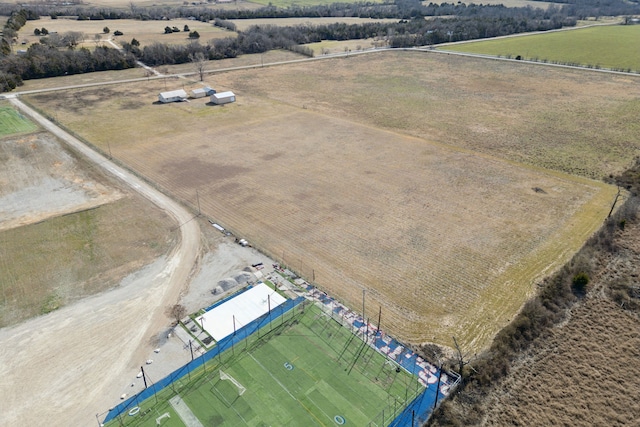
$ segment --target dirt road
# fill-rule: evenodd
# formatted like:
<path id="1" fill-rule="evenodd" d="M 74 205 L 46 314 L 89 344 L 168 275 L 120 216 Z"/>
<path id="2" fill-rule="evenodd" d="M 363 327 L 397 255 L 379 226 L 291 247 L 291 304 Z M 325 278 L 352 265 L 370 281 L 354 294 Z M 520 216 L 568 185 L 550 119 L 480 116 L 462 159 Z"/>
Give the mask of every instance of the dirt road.
<path id="1" fill-rule="evenodd" d="M 33 425 L 70 426 L 89 426 L 98 424 L 96 413 L 105 411 L 116 403 L 121 392 L 123 381 L 135 376 L 151 348 L 150 339 L 168 325 L 169 321 L 164 314 L 165 307 L 178 301 L 180 293 L 187 283 L 200 251 L 200 230 L 192 215 L 178 204 L 133 175 L 115 165 L 48 121 L 16 98 L 10 98 L 14 105 L 86 157 L 117 177 L 171 215 L 180 226 L 181 236 L 179 244 L 166 259 L 161 259 L 128 279 L 124 285 L 112 291 L 91 297 L 57 311 L 16 326 L 0 330 L 0 426 Z"/>

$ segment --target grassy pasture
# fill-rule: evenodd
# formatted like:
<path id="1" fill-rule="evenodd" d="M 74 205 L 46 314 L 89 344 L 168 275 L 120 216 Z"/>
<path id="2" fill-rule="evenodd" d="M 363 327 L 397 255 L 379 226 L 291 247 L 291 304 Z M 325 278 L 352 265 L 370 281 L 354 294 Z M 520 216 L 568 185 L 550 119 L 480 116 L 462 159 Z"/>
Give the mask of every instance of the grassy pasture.
<path id="1" fill-rule="evenodd" d="M 0 105 L 0 137 L 20 133 L 31 132 L 37 129 L 37 125 L 26 118 L 13 108 Z"/>
<path id="2" fill-rule="evenodd" d="M 637 42 L 640 38 L 640 25 L 613 25 L 611 26 L 599 26 L 541 34 L 529 35 L 474 42 L 464 43 L 448 46 L 442 49 L 447 50 L 505 57 L 509 55 L 514 58 L 519 55 L 527 59 L 577 63 L 585 66 L 590 65 L 604 68 L 629 69 L 635 72 L 640 72 L 640 57 L 638 50 Z"/>
<path id="3" fill-rule="evenodd" d="M 370 308 L 382 305 L 387 329 L 412 343 L 431 340 L 448 345 L 453 334 L 469 348 L 483 348 L 535 289 L 534 282 L 563 263 L 601 223 L 613 199 L 614 189 L 597 182 L 542 169 L 555 155 L 557 141 L 548 136 L 565 133 L 577 107 L 583 107 L 580 94 L 558 93 L 557 88 L 573 84 L 595 100 L 607 98 L 609 111 L 619 111 L 632 97 L 625 81 L 602 86 L 602 76 L 577 77 L 576 73 L 431 54 L 393 52 L 210 75 L 207 82 L 220 90 L 234 89 L 239 102 L 216 108 L 201 100 L 169 105 L 154 105 L 157 92 L 165 89 L 160 82 L 36 95 L 29 98 L 49 111 L 56 111 L 60 120 L 102 148 L 109 140 L 114 156 L 192 205 L 198 189 L 202 211 L 301 273 L 355 307 L 359 305 L 365 286 Z M 576 140 L 582 148 L 564 164 L 592 172 L 601 164 L 588 164 L 586 153 L 602 160 L 603 150 L 593 138 Z M 627 146 L 607 160 L 620 166 L 631 160 L 636 148 Z M 610 130 L 618 136 L 633 135 L 631 121 L 615 120 Z M 536 115 L 545 118 L 547 134 L 528 121 Z M 583 120 L 584 133 L 593 136 L 598 123 Z M 529 167 L 512 162 L 519 159 L 533 164 Z M 511 141 L 518 134 L 527 144 Z M 599 105 L 588 105 L 602 115 Z"/>
<path id="4" fill-rule="evenodd" d="M 376 43 L 374 39 L 359 39 L 357 40 L 347 40 L 343 41 L 333 40 L 327 40 L 316 43 L 312 43 L 304 45 L 314 50 L 315 56 L 320 56 L 325 52 L 329 54 L 344 53 L 346 49 L 353 52 L 369 49 L 373 48 L 375 43 Z"/>
<path id="5" fill-rule="evenodd" d="M 302 18 L 275 18 L 253 19 L 245 19 L 229 20 L 236 25 L 237 30 L 244 31 L 250 27 L 255 25 L 264 26 L 268 25 L 277 26 L 294 26 L 307 25 L 309 26 L 324 25 L 335 23 L 358 24 L 362 24 L 374 22 L 397 22 L 397 19 L 377 19 L 350 17 L 325 17 L 309 18 L 306 17 Z"/>
<path id="6" fill-rule="evenodd" d="M 186 24 L 191 31 L 197 31 L 200 35 L 199 41 L 204 44 L 209 40 L 217 38 L 234 37 L 235 33 L 215 27 L 211 24 L 185 19 L 179 19 L 168 21 L 144 21 L 124 19 L 125 20 L 80 21 L 73 19 L 65 19 L 61 18 L 53 20 L 48 17 L 44 17 L 39 20 L 33 21 L 28 21 L 19 33 L 19 39 L 32 43 L 37 41 L 41 38 L 33 35 L 34 29 L 44 27 L 50 32 L 55 31 L 61 34 L 70 31 L 77 31 L 86 34 L 85 45 L 89 47 L 95 46 L 94 38 L 97 33 L 104 41 L 109 37 L 128 42 L 135 38 L 140 42 L 142 46 L 156 42 L 172 44 L 187 44 L 194 41 L 188 38 L 188 32 L 182 31 Z M 178 33 L 163 34 L 166 26 L 175 26 L 182 30 Z M 113 36 L 113 32 L 117 30 L 123 32 L 123 36 Z M 103 34 L 103 27 L 107 27 L 111 30 L 109 34 Z"/>
<path id="7" fill-rule="evenodd" d="M 0 287 L 2 291 L 2 299 L 0 303 L 0 327 L 4 327 L 50 311 L 86 296 L 95 294 L 110 288 L 131 271 L 144 265 L 165 252 L 171 243 L 168 238 L 171 221 L 141 198 L 128 198 L 114 203 L 104 205 L 97 208 L 55 218 L 39 223 L 0 232 Z"/>

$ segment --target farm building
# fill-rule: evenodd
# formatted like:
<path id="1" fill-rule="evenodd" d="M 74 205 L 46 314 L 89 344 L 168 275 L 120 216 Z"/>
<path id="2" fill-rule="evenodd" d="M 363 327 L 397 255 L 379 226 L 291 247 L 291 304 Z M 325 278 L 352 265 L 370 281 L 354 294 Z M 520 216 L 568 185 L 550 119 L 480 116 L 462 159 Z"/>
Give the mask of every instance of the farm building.
<path id="1" fill-rule="evenodd" d="M 206 96 L 210 96 L 216 93 L 217 92 L 213 89 L 209 87 L 205 87 L 201 88 L 198 88 L 191 91 L 191 97 L 194 98 L 201 98 Z"/>
<path id="2" fill-rule="evenodd" d="M 211 102 L 214 104 L 218 105 L 235 102 L 236 98 L 234 93 L 230 91 L 229 91 L 224 92 L 211 94 Z"/>
<path id="3" fill-rule="evenodd" d="M 159 101 L 163 103 L 175 102 L 179 102 L 187 100 L 187 94 L 184 90 L 180 89 L 180 90 L 171 91 L 167 92 L 163 92 L 159 94 Z"/>

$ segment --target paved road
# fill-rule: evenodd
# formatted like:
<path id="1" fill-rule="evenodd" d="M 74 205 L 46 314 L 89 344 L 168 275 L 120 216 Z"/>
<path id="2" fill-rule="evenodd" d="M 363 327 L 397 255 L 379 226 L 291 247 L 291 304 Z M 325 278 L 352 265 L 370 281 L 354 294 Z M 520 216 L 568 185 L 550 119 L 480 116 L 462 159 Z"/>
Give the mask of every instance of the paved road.
<path id="1" fill-rule="evenodd" d="M 165 307 L 176 303 L 196 263 L 200 250 L 200 229 L 192 214 L 177 203 L 132 174 L 114 164 L 53 124 L 14 97 L 10 97 L 11 103 L 98 166 L 103 168 L 162 209 L 180 224 L 178 244 L 169 255 L 142 271 L 125 286 L 92 297 L 16 326 L 0 329 L 0 426 L 89 426 L 98 424 L 96 413 L 105 411 L 116 404 L 126 382 L 137 374 L 139 367 L 152 351 L 150 339 L 170 324 L 164 313 Z"/>

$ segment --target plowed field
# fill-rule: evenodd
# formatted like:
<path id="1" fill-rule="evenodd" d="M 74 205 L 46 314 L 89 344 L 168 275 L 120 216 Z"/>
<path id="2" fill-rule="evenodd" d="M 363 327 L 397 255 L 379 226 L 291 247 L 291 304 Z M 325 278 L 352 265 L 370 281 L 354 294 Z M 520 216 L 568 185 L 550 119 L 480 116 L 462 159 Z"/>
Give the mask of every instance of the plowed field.
<path id="1" fill-rule="evenodd" d="M 216 75 L 208 82 L 219 90 L 235 90 L 239 102 L 221 107 L 208 106 L 206 99 L 171 105 L 156 104 L 157 93 L 165 89 L 160 82 L 32 96 L 34 102 L 56 113 L 59 120 L 106 151 L 108 142 L 113 156 L 195 207 L 197 189 L 202 212 L 259 247 L 354 307 L 361 307 L 362 289 L 366 289 L 366 315 L 375 318 L 380 304 L 383 308 L 382 328 L 412 342 L 433 341 L 450 346 L 453 334 L 468 348 L 481 349 L 533 293 L 535 281 L 566 261 L 602 222 L 610 207 L 616 189 L 592 180 L 499 159 L 495 154 L 528 159 L 534 166 L 557 141 L 533 136 L 528 130 L 529 144 L 502 145 L 501 128 L 512 135 L 531 127 L 515 117 L 526 113 L 511 109 L 507 122 L 496 122 L 514 100 L 503 85 L 522 73 L 512 65 L 500 70 L 502 81 L 485 87 L 486 96 L 473 91 L 469 81 L 448 81 L 450 74 L 427 74 L 426 68 L 449 68 L 461 60 L 417 54 L 392 53 L 345 60 L 328 61 Z M 543 133 L 549 136 L 574 111 L 565 109 L 568 97 L 557 103 L 546 102 L 533 92 L 527 95 L 539 114 L 562 116 Z M 495 63 L 481 69 L 481 61 L 468 62 L 473 79 L 497 79 Z M 570 83 L 573 75 L 539 74 L 537 83 L 558 87 Z M 433 78 L 442 80 L 439 92 L 412 93 Z M 381 94 L 401 85 L 410 90 L 402 96 L 384 98 Z M 453 94 L 462 102 L 456 111 L 442 111 L 444 105 L 453 105 L 447 94 Z M 627 94 L 615 85 L 613 103 L 625 104 Z M 457 113 L 462 129 L 442 125 Z M 319 88 L 316 80 L 324 71 L 329 88 Z M 413 78 L 398 58 L 416 66 Z M 580 141 L 592 156 L 598 144 Z M 618 166 L 629 160 L 621 154 L 611 158 Z M 527 87 L 535 88 L 531 69 L 526 76 Z M 450 127 L 451 146 L 430 139 L 444 140 Z M 493 134 L 494 145 L 481 129 Z M 626 132 L 622 122 L 618 134 Z M 487 120 L 497 126 L 490 130 Z"/>

